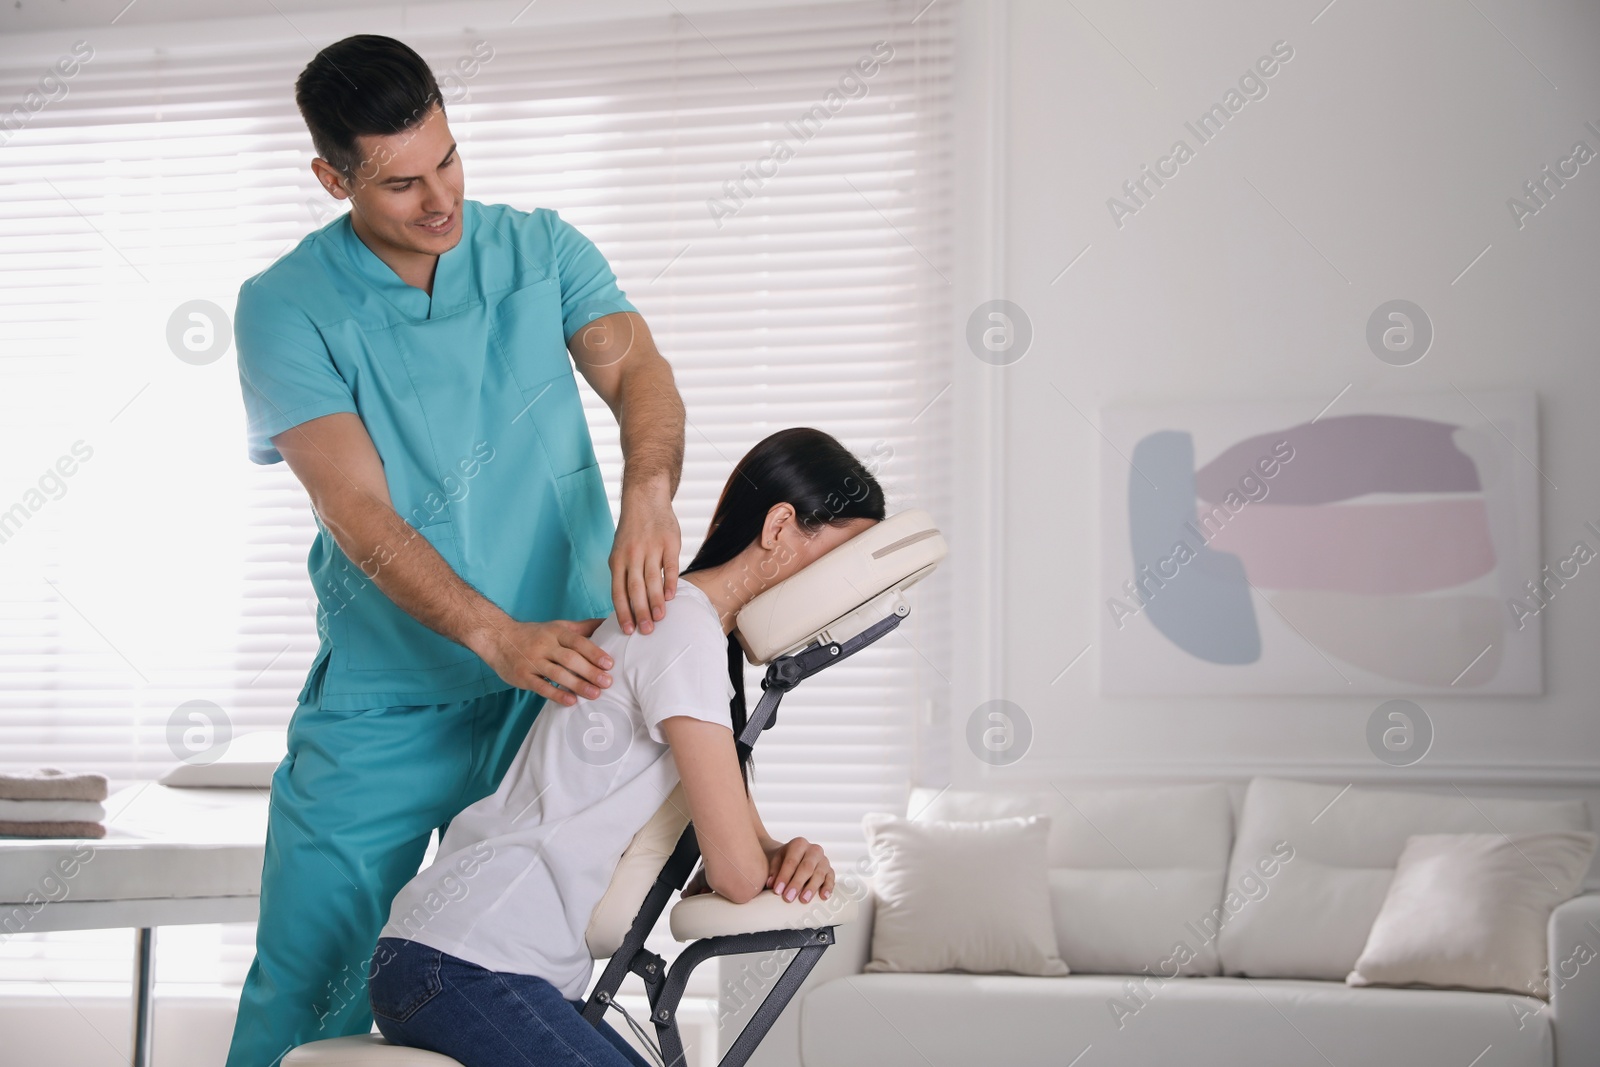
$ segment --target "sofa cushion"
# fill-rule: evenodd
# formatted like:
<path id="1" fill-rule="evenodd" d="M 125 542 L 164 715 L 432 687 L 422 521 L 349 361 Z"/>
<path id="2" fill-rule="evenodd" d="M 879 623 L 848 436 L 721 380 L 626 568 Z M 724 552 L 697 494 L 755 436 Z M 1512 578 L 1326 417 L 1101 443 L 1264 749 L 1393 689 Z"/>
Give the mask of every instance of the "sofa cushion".
<path id="1" fill-rule="evenodd" d="M 1031 791 L 968 791 L 926 788 L 913 789 L 907 815 L 920 819 L 973 819 L 1044 813 L 1052 819 L 1047 851 L 1054 925 L 1061 957 L 1074 973 L 1204 975 L 1220 973 L 1213 918 L 1219 906 L 1229 855 L 1233 819 L 1227 787 L 1219 783 L 1193 786 L 1129 787 L 1090 789 L 1047 786 Z"/>
<path id="2" fill-rule="evenodd" d="M 1045 871 L 1045 841 L 1050 820 L 1044 815 L 973 821 L 913 821 L 888 813 L 870 813 L 862 818 L 868 846 L 878 865 L 872 882 L 876 905 L 868 971 L 937 972 L 955 968 L 970 972 L 1049 976 L 1069 973 L 1056 950 Z"/>
<path id="3" fill-rule="evenodd" d="M 1008 1067 L 1147 1067 L 1154 1064 L 1226 1064 L 1230 1067 L 1465 1067 L 1493 1046 L 1477 1067 L 1551 1067 L 1553 1042 L 1548 1009 L 1511 1010 L 1512 998 L 1497 994 L 1419 989 L 1351 988 L 1340 982 L 1211 978 L 1170 981 L 1091 975 L 1044 978 L 969 975 L 865 974 L 833 979 L 810 990 L 800 1003 L 800 1056 L 803 1067 L 965 1067 L 1002 1062 Z"/>
<path id="4" fill-rule="evenodd" d="M 1230 867 L 1229 888 L 1239 885 L 1254 863 L 1276 853 L 1284 858 L 1279 871 L 1255 891 L 1230 902 L 1218 941 L 1224 971 L 1229 974 L 1342 980 L 1354 967 L 1385 898 L 1394 869 L 1409 836 L 1439 833 L 1510 833 L 1588 829 L 1587 810 L 1582 800 L 1543 801 L 1390 790 L 1256 778 L 1250 783 L 1243 802 Z"/>
<path id="5" fill-rule="evenodd" d="M 1596 837 L 1591 832 L 1558 831 L 1526 834 L 1464 834 L 1418 835 L 1409 838 L 1361 955 L 1346 980 L 1351 985 L 1424 985 L 1494 990 L 1548 997 L 1546 940 L 1551 912 L 1574 894 L 1595 853 Z"/>

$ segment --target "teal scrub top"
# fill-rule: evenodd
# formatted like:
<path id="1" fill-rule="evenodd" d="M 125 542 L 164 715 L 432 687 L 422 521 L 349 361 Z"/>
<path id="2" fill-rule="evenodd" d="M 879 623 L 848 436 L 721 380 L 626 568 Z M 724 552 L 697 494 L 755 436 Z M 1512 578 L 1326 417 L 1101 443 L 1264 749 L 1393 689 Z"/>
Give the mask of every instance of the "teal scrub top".
<path id="1" fill-rule="evenodd" d="M 458 575 L 519 622 L 604 617 L 612 611 L 608 558 L 616 532 L 565 343 L 594 318 L 633 309 L 595 245 L 551 209 L 528 211 L 465 200 L 460 243 L 439 257 L 432 295 L 405 283 L 355 235 L 348 214 L 321 228 L 239 289 L 234 332 L 252 461 L 266 465 L 282 460 L 269 438 L 302 422 L 341 411 L 359 414 L 381 457 L 392 505 L 414 532 L 432 544 Z M 320 706 L 335 710 L 455 702 L 509 688 L 476 654 L 414 620 L 372 583 L 392 545 L 359 562 L 345 556 L 319 517 L 307 564 L 317 597 L 318 654 L 300 699 L 321 670 Z"/>

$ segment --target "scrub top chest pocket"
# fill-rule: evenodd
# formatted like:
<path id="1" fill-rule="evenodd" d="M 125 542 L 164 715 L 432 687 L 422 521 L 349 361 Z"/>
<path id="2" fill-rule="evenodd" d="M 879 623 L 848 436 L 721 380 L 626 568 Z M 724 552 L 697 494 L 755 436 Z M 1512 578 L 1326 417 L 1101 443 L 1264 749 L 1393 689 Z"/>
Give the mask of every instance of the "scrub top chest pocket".
<path id="1" fill-rule="evenodd" d="M 554 279 L 547 278 L 503 295 L 491 313 L 491 345 L 504 362 L 523 397 L 514 418 L 516 429 L 527 428 L 538 435 L 549 460 L 552 476 L 558 479 L 594 465 L 596 461 L 573 366 L 565 342 L 559 285 Z"/>
<path id="2" fill-rule="evenodd" d="M 565 342 L 561 297 L 558 281 L 547 277 L 491 299 L 490 324 L 491 343 L 527 400 L 532 400 L 539 390 L 559 374 L 571 374 L 571 363 Z"/>

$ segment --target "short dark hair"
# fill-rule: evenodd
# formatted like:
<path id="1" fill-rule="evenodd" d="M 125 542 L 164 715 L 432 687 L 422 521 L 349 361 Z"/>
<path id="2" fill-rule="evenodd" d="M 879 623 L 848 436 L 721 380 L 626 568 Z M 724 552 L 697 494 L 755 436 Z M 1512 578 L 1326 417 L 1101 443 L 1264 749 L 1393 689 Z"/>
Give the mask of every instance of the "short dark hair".
<path id="1" fill-rule="evenodd" d="M 443 99 L 433 73 L 421 56 L 404 43 L 386 36 L 364 34 L 345 38 L 320 50 L 295 80 L 295 101 L 309 129 L 317 154 L 346 176 L 354 178 L 362 162 L 356 143 L 357 135 L 392 135 L 422 123 L 434 105 L 443 110 Z"/>

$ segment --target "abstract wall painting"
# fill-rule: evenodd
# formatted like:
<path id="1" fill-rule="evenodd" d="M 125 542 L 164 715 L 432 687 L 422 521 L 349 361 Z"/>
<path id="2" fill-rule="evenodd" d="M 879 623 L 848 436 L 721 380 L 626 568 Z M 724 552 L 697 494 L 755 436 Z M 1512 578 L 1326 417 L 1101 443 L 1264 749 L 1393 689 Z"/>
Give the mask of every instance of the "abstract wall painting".
<path id="1" fill-rule="evenodd" d="M 1100 687 L 1107 695 L 1250 694 L 1542 693 L 1541 621 L 1528 587 L 1541 576 L 1536 403 L 1532 390 L 1357 396 L 1348 393 L 1319 414 L 1326 400 L 1103 410 Z"/>

